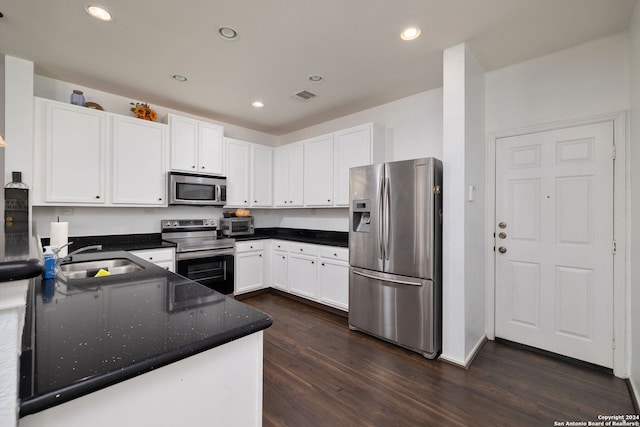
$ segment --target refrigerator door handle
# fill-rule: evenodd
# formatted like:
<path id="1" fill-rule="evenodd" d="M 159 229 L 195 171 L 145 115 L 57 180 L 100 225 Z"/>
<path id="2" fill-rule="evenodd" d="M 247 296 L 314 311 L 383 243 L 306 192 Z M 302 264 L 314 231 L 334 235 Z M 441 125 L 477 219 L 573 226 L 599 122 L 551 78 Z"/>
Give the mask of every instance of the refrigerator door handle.
<path id="1" fill-rule="evenodd" d="M 385 278 L 373 275 L 371 275 L 358 271 L 353 271 L 354 274 L 357 275 L 365 277 L 371 279 L 398 284 L 417 286 L 423 286 L 421 285 L 423 284 L 418 281 L 414 282 L 413 281 L 393 279 Z"/>
<path id="2" fill-rule="evenodd" d="M 389 260 L 390 249 L 389 245 L 390 239 L 390 208 L 390 187 L 389 178 L 385 176 L 385 186 L 384 197 L 385 213 L 384 236 L 385 258 L 387 260 Z"/>
<path id="3" fill-rule="evenodd" d="M 385 253 L 384 230 L 384 215 L 385 209 L 383 200 L 384 188 L 384 178 L 381 178 L 379 182 L 378 195 L 379 195 L 378 202 L 378 228 L 377 232 L 378 242 L 379 258 L 385 260 Z"/>

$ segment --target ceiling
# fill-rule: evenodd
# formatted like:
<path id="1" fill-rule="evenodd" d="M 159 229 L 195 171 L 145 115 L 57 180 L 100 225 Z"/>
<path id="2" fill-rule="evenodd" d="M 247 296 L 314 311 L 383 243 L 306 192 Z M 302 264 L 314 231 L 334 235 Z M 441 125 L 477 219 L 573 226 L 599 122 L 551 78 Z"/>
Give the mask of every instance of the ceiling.
<path id="1" fill-rule="evenodd" d="M 637 0 L 249 0 L 100 0 L 62 1 L 40 0 L 0 0 L 0 53 L 33 61 L 38 74 L 272 134 L 279 135 L 441 86 L 442 82 L 442 50 L 467 41 L 487 72 L 627 29 Z M 114 15 L 112 22 L 101 22 L 84 11 L 91 4 L 102 6 Z M 423 34 L 414 41 L 402 41 L 398 35 L 408 25 L 418 26 Z M 239 33 L 236 40 L 224 40 L 217 31 L 222 27 L 231 27 Z M 304 102 L 289 96 L 304 89 L 318 96 Z M 170 77 L 176 73 L 189 77 L 183 84 Z M 322 75 L 323 81 L 315 84 L 307 79 L 311 75 Z M 251 102 L 258 99 L 266 105 L 259 110 L 251 106 Z"/>

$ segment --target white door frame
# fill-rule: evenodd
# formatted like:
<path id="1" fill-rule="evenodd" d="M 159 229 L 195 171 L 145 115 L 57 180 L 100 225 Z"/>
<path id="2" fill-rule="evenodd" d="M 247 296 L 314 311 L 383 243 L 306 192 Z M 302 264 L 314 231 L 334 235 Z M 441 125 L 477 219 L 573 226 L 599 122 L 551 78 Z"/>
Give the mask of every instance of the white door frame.
<path id="1" fill-rule="evenodd" d="M 613 308 L 613 334 L 614 338 L 613 359 L 613 367 L 614 375 L 621 378 L 628 378 L 630 371 L 629 339 L 630 327 L 630 289 L 627 285 L 630 281 L 626 245 L 626 225 L 630 218 L 628 198 L 629 180 L 626 173 L 630 166 L 626 154 L 628 147 L 626 112 L 622 112 L 532 126 L 521 128 L 487 133 L 486 166 L 486 215 L 487 221 L 485 229 L 487 246 L 486 255 L 486 302 L 486 311 L 485 328 L 488 339 L 495 340 L 495 239 L 493 234 L 495 229 L 496 145 L 497 139 L 590 124 L 613 121 L 614 135 L 614 143 L 616 150 L 616 161 L 614 167 L 614 238 L 616 242 L 616 254 L 614 258 Z"/>

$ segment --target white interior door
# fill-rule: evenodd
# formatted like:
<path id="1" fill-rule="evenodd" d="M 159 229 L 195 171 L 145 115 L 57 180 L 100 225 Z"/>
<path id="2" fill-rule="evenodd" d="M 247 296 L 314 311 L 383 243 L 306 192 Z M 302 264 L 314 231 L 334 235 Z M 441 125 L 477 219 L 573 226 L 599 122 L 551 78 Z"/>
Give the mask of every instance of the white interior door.
<path id="1" fill-rule="evenodd" d="M 498 139 L 496 145 L 496 249 L 495 336 L 607 367 L 613 367 L 613 258 L 614 254 L 613 229 L 613 169 L 614 163 L 613 122 L 601 123 Z"/>

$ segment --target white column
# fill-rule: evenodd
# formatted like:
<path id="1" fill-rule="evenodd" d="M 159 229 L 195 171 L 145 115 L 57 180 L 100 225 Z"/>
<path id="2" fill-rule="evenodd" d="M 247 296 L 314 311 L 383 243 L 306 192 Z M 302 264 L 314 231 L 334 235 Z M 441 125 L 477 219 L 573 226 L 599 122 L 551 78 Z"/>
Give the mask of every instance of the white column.
<path id="1" fill-rule="evenodd" d="M 627 282 L 631 288 L 630 292 L 631 296 L 627 308 L 631 318 L 629 319 L 630 337 L 629 345 L 631 354 L 629 358 L 631 375 L 630 379 L 636 400 L 640 402 L 640 309 L 640 263 L 636 262 L 640 254 L 640 119 L 640 3 L 635 8 L 629 32 L 630 33 L 631 79 L 630 83 L 631 89 L 630 140 L 630 165 L 627 170 L 631 170 L 630 185 L 630 212 L 627 216 L 631 231 L 628 255 L 630 272 L 630 278 Z"/>
<path id="2" fill-rule="evenodd" d="M 443 228 L 443 346 L 442 359 L 467 367 L 485 336 L 485 282 L 485 201 L 485 132 L 484 71 L 467 45 L 463 43 L 445 50 L 443 54 L 444 63 L 443 114 L 443 209 L 444 213 Z"/>
<path id="3" fill-rule="evenodd" d="M 5 183 L 11 182 L 11 171 L 22 171 L 22 179 L 31 189 L 33 185 L 32 181 L 34 109 L 33 105 L 34 67 L 33 62 L 9 56 L 4 56 L 4 132 L 3 136 L 8 145 L 5 149 L 4 177 Z"/>

